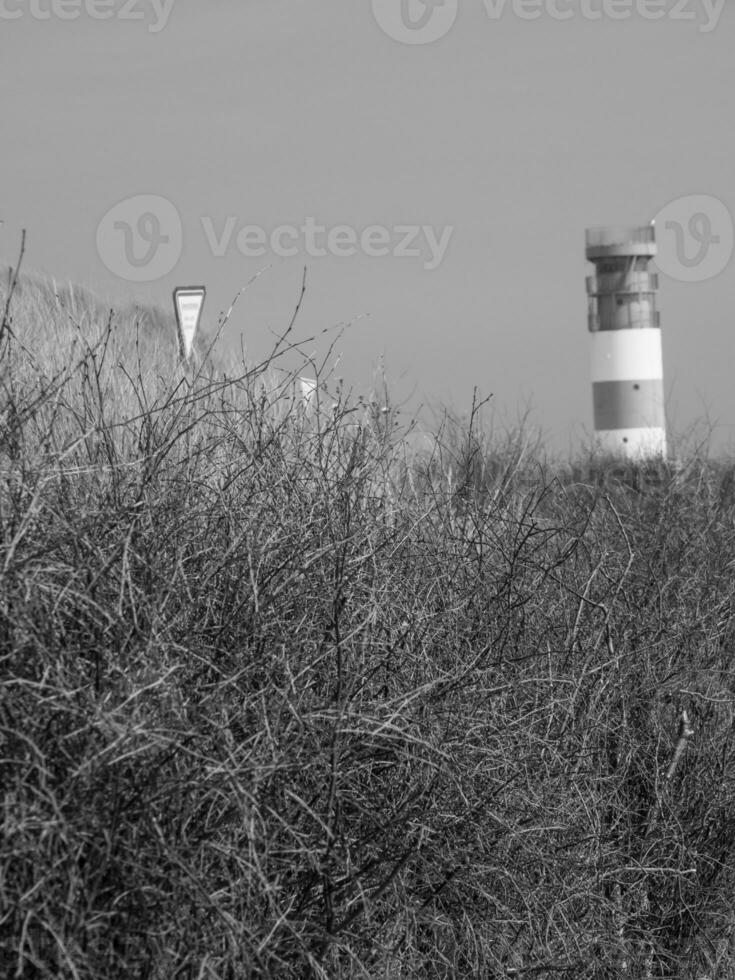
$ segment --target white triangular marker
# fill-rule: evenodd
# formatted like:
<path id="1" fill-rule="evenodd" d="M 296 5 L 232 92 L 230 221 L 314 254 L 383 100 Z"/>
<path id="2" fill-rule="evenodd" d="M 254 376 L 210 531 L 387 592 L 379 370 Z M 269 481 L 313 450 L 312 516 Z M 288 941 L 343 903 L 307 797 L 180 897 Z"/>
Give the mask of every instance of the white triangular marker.
<path id="1" fill-rule="evenodd" d="M 184 361 L 188 361 L 192 351 L 196 333 L 199 323 L 207 288 L 203 286 L 191 286 L 189 287 L 177 287 L 173 294 L 177 325 L 180 355 Z"/>

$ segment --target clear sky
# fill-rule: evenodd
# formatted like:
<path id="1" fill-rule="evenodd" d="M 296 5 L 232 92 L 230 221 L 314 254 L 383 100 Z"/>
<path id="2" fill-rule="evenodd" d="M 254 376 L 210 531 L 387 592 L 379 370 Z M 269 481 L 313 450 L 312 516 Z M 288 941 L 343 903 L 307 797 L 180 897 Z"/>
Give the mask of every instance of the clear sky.
<path id="1" fill-rule="evenodd" d="M 210 329 L 241 286 L 264 270 L 237 305 L 223 342 L 259 358 L 292 314 L 305 264 L 309 283 L 300 321 L 301 336 L 347 321 L 339 373 L 361 390 L 369 386 L 374 364 L 383 356 L 394 394 L 465 409 L 476 385 L 511 420 L 528 406 L 555 449 L 573 448 L 592 427 L 585 286 L 584 229 L 601 224 L 646 224 L 666 206 L 686 222 L 686 197 L 703 194 L 720 202 L 727 217 L 735 212 L 735 10 L 715 0 L 461 0 L 445 0 L 436 10 L 419 0 L 89 0 L 0 0 L 0 64 L 2 107 L 0 263 L 13 263 L 22 227 L 29 233 L 25 268 L 84 283 L 106 296 L 170 305 L 174 285 L 207 284 L 205 328 Z M 662 274 L 660 293 L 668 416 L 677 432 L 708 415 L 723 447 L 735 444 L 735 259 L 717 274 L 692 282 Z M 405 228 L 415 227 L 407 255 L 400 255 Z M 125 228 L 142 236 L 124 252 Z M 285 225 L 275 250 L 270 236 Z M 169 239 L 146 267 L 163 235 Z"/>

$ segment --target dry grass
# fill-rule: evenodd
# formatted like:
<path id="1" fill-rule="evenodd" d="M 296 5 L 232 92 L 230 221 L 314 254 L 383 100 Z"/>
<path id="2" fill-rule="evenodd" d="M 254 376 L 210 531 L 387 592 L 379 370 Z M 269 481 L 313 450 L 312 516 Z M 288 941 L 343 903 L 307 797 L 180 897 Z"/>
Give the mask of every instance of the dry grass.
<path id="1" fill-rule="evenodd" d="M 314 414 L 289 401 L 290 374 L 278 383 L 278 357 L 234 374 L 208 362 L 187 376 L 173 364 L 175 334 L 144 311 L 109 317 L 93 300 L 24 281 L 12 302 L 0 353 L 0 614 L 3 831 L 0 847 L 0 973 L 25 978 L 492 978 L 734 977 L 735 802 L 733 720 L 733 497 L 721 473 L 698 459 L 640 492 L 618 482 L 594 487 L 550 469 L 521 433 L 500 444 L 483 436 L 478 409 L 463 427 L 447 423 L 425 455 L 407 453 L 390 415 L 329 396 Z M 672 771 L 684 709 L 693 729 Z"/>

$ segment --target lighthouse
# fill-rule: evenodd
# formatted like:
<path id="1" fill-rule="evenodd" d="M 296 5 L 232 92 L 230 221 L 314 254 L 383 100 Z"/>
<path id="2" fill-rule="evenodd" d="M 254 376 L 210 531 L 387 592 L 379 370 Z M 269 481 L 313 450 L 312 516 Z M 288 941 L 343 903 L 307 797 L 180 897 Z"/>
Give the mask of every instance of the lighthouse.
<path id="1" fill-rule="evenodd" d="M 595 265 L 595 273 L 586 279 L 589 308 L 588 327 L 591 337 L 591 371 L 596 450 L 601 454 L 623 460 L 642 461 L 665 457 L 666 448 L 660 315 L 656 307 L 658 276 L 648 268 L 656 253 L 655 225 L 591 228 L 586 231 L 586 259 Z"/>

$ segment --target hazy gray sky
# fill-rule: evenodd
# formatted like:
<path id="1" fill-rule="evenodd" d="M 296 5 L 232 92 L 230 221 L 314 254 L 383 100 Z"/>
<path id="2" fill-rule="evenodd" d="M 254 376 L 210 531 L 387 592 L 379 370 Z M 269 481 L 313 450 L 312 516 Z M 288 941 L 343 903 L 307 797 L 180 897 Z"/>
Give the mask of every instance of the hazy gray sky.
<path id="1" fill-rule="evenodd" d="M 358 317 L 340 344 L 344 379 L 363 389 L 382 354 L 396 393 L 468 407 L 475 384 L 509 417 L 528 403 L 555 448 L 573 447 L 592 425 L 585 287 L 584 229 L 597 224 L 644 224 L 681 197 L 707 194 L 735 214 L 735 11 L 714 0 L 460 0 L 434 10 L 415 0 L 112 0 L 0 0 L 0 41 L 3 102 L 0 262 L 13 262 L 22 228 L 29 230 L 26 267 L 81 282 L 107 295 L 170 305 L 174 285 L 207 284 L 206 329 L 254 273 L 267 269 L 239 302 L 225 341 L 234 348 L 244 333 L 249 356 L 260 357 L 290 317 L 307 264 L 308 290 L 300 322 L 302 335 Z M 693 283 L 662 274 L 659 297 L 669 418 L 679 431 L 707 413 L 720 424 L 717 441 L 727 446 L 735 432 L 735 261 L 718 274 Z M 162 234 L 169 240 L 147 268 L 142 260 Z M 126 226 L 144 237 L 126 254 L 122 249 Z M 402 43 L 421 39 L 421 16 L 438 36 L 430 43 Z M 127 281 L 124 255 L 134 255 L 134 275 L 151 281 Z M 415 26 L 400 37 L 402 1 Z M 280 225 L 279 246 L 295 255 L 273 255 L 271 235 Z M 410 232 L 416 226 L 409 255 L 394 254 Z M 262 228 L 265 255 L 257 255 L 258 233 L 244 226 Z M 174 207 L 174 220 L 156 199 L 164 196 Z"/>

